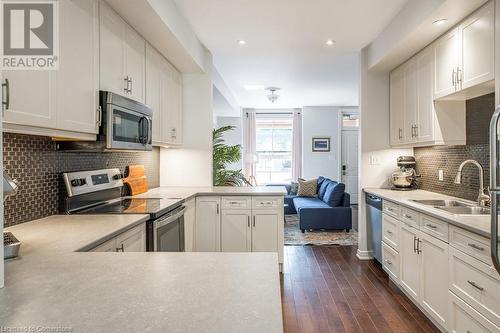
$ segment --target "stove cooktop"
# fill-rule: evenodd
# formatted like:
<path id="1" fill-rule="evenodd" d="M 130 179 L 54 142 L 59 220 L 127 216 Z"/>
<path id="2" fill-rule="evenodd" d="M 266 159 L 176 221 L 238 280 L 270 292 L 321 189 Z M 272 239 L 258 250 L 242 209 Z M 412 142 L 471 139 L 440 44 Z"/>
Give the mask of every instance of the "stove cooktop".
<path id="1" fill-rule="evenodd" d="M 79 211 L 78 214 L 149 214 L 153 217 L 157 217 L 166 213 L 181 205 L 180 200 L 153 198 L 121 198 L 121 199 Z"/>

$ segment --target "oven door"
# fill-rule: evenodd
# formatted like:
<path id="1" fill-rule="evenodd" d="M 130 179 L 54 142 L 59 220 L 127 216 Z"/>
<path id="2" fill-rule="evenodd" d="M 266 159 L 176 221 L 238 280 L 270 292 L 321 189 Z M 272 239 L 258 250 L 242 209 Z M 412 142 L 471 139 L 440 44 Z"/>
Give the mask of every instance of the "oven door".
<path id="1" fill-rule="evenodd" d="M 107 106 L 108 109 L 106 113 L 107 117 L 107 149 L 152 150 L 152 116 L 130 110 L 117 105 L 109 104 Z"/>
<path id="2" fill-rule="evenodd" d="M 185 252 L 184 231 L 184 218 L 183 216 L 186 209 L 183 205 L 182 207 L 167 215 L 152 222 L 153 226 L 153 248 L 154 252 Z"/>

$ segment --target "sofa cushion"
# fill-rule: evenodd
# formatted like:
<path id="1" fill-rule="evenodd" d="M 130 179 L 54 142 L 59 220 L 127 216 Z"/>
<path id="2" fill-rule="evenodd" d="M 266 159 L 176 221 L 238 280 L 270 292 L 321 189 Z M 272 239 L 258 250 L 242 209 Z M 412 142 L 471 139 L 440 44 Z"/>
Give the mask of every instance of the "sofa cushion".
<path id="1" fill-rule="evenodd" d="M 323 198 L 323 201 L 327 204 L 332 207 L 337 207 L 341 205 L 343 197 L 345 190 L 345 184 L 341 183 L 331 182 L 327 187 L 326 191 Z"/>
<path id="2" fill-rule="evenodd" d="M 333 182 L 333 183 L 337 183 L 327 178 L 325 178 L 318 190 L 318 197 L 321 199 L 323 199 L 324 195 L 329 184 Z"/>
<path id="3" fill-rule="evenodd" d="M 297 212 L 301 209 L 304 208 L 329 208 L 329 206 L 324 202 L 318 198 L 314 197 L 315 198 L 307 197 L 295 197 L 293 200 L 294 205 Z"/>
<path id="4" fill-rule="evenodd" d="M 317 193 L 317 179 L 311 179 L 313 180 L 302 181 L 304 180 L 299 180 L 299 185 L 297 194 L 298 196 L 309 197 L 315 197 Z"/>

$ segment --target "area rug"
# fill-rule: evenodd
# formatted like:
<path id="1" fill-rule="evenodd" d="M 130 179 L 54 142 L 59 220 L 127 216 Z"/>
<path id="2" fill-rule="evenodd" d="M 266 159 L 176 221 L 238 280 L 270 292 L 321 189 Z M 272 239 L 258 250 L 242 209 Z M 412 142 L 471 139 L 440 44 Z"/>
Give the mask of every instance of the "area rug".
<path id="1" fill-rule="evenodd" d="M 284 229 L 285 233 L 284 241 L 285 245 L 357 245 L 358 234 L 355 230 L 351 230 L 348 234 L 346 231 L 324 231 L 320 230 L 308 231 L 302 233 L 298 226 L 298 220 L 297 215 L 285 215 L 285 225 Z"/>

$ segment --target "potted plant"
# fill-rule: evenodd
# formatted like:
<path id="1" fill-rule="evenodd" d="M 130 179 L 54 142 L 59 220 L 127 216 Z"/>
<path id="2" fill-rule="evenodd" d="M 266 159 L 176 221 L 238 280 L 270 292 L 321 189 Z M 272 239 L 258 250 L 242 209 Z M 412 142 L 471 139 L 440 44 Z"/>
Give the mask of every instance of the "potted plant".
<path id="1" fill-rule="evenodd" d="M 234 130 L 235 126 L 224 126 L 213 130 L 213 186 L 238 186 L 251 185 L 244 176 L 241 169 L 239 170 L 230 170 L 226 169 L 227 165 L 233 163 L 238 162 L 241 158 L 241 145 L 227 145 L 222 135 L 226 132 Z"/>

